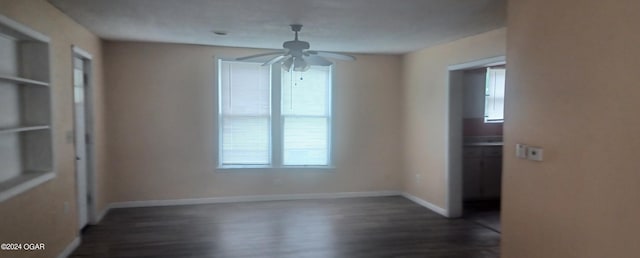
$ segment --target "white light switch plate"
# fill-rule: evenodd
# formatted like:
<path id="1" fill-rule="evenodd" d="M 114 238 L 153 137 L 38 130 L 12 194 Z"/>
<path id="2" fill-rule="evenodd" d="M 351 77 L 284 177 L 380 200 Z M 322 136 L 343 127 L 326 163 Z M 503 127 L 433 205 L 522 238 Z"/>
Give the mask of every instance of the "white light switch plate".
<path id="1" fill-rule="evenodd" d="M 527 149 L 527 157 L 529 160 L 538 161 L 542 161 L 543 159 L 543 149 L 539 147 L 530 147 L 530 145 Z"/>
<path id="2" fill-rule="evenodd" d="M 527 159 L 527 145 L 521 144 L 516 144 L 516 157 L 517 157 L 521 159 Z"/>

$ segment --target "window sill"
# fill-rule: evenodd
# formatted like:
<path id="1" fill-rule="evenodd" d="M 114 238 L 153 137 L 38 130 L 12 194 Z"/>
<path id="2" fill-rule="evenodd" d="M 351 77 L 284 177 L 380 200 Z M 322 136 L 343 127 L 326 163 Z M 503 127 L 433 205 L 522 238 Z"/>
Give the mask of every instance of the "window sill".
<path id="1" fill-rule="evenodd" d="M 6 181 L 0 183 L 0 202 L 4 201 L 27 191 L 43 183 L 55 178 L 55 173 L 51 171 L 39 171 L 35 172 L 26 172 L 16 177 Z"/>
<path id="2" fill-rule="evenodd" d="M 236 169 L 262 169 L 271 168 L 271 166 L 267 165 L 222 165 L 224 166 L 219 166 L 216 168 L 217 170 Z"/>
<path id="3" fill-rule="evenodd" d="M 272 172 L 280 170 L 295 170 L 318 171 L 335 171 L 336 167 L 334 166 L 282 166 L 278 167 L 270 166 L 258 166 L 236 165 L 231 166 L 220 166 L 216 168 L 216 172 L 228 172 L 247 171 L 254 172 L 259 170 Z"/>

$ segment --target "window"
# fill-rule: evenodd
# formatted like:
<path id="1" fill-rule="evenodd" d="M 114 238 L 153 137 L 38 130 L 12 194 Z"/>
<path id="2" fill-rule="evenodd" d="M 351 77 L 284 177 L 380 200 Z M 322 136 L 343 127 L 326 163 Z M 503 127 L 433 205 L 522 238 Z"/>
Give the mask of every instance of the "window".
<path id="1" fill-rule="evenodd" d="M 318 66 L 303 73 L 297 72 L 282 72 L 282 104 L 281 108 L 283 126 L 283 165 L 329 165 L 329 134 L 331 111 L 329 100 L 330 90 L 330 68 Z"/>
<path id="2" fill-rule="evenodd" d="M 505 88 L 505 84 L 506 70 L 503 68 L 496 69 L 494 68 L 487 68 L 486 79 L 485 104 L 485 123 L 502 123 L 504 120 L 504 110 Z"/>
<path id="3" fill-rule="evenodd" d="M 330 148 L 331 134 L 331 67 L 321 66 L 313 66 L 307 72 L 294 72 L 282 71 L 278 64 L 268 68 L 258 63 L 218 60 L 219 124 L 219 166 L 224 168 L 241 167 L 282 167 L 331 166 Z"/>
<path id="4" fill-rule="evenodd" d="M 271 122 L 270 77 L 270 69 L 257 64 L 234 62 L 220 62 L 219 67 L 219 108 L 220 152 L 219 162 L 222 166 L 229 165 L 267 165 L 271 164 L 270 126 Z"/>

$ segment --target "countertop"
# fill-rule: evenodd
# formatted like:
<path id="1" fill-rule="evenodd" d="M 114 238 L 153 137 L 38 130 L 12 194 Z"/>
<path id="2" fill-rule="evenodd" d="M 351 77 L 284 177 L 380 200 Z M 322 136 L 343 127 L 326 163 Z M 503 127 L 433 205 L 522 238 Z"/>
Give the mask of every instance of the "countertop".
<path id="1" fill-rule="evenodd" d="M 502 146 L 505 144 L 502 142 L 468 142 L 463 144 L 465 146 Z"/>

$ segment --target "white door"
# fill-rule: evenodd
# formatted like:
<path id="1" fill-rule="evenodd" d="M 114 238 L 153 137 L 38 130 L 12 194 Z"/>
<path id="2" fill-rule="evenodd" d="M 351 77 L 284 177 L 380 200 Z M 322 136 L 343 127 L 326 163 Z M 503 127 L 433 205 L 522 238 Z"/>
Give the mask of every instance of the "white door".
<path id="1" fill-rule="evenodd" d="M 79 228 L 83 228 L 88 223 L 88 200 L 89 202 L 87 187 L 87 155 L 85 117 L 85 89 L 87 76 L 85 76 L 84 65 L 84 60 L 76 57 L 74 59 L 74 69 L 73 73 L 74 81 L 74 90 L 75 128 L 75 141 L 76 163 L 76 172 L 78 201 L 79 223 Z"/>

